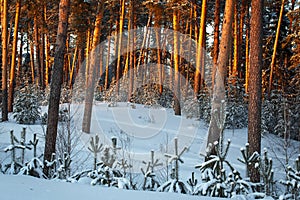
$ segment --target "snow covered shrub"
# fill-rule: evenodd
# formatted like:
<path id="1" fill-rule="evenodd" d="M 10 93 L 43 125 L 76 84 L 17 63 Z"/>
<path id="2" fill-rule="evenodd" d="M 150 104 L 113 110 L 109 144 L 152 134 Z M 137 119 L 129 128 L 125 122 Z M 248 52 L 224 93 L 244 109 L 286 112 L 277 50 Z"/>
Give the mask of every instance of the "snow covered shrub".
<path id="1" fill-rule="evenodd" d="M 172 108 L 173 106 L 173 95 L 172 91 L 168 88 L 164 88 L 162 94 L 159 93 L 159 86 L 158 84 L 150 83 L 149 84 L 145 84 L 145 85 L 135 90 L 131 97 L 130 102 L 139 104 L 148 105 L 160 105 L 163 107 L 168 108 Z"/>
<path id="2" fill-rule="evenodd" d="M 274 176 L 274 172 L 272 168 L 273 166 L 273 162 L 271 158 L 269 158 L 267 151 L 267 149 L 264 149 L 263 155 L 261 157 L 259 161 L 259 165 L 255 167 L 258 167 L 263 181 L 264 187 L 264 193 L 265 191 L 266 195 L 270 195 L 273 194 L 274 190 L 274 183 L 275 185 Z"/>
<path id="3" fill-rule="evenodd" d="M 207 123 L 205 124 L 209 124 L 211 117 L 211 97 L 207 89 L 208 88 L 203 88 L 205 89 L 201 90 L 198 96 L 199 109 L 199 113 L 200 119 L 205 120 L 203 121 Z"/>
<path id="4" fill-rule="evenodd" d="M 197 99 L 191 98 L 190 99 L 186 99 L 184 103 L 184 105 L 182 109 L 182 113 L 188 118 L 194 118 L 199 119 L 200 112 L 199 107 L 199 103 Z"/>
<path id="5" fill-rule="evenodd" d="M 194 190 L 194 194 L 207 196 L 218 197 L 231 197 L 238 194 L 245 195 L 249 194 L 249 193 L 253 192 L 253 187 L 251 183 L 242 179 L 240 173 L 236 170 L 234 168 L 228 160 L 226 159 L 230 145 L 230 140 L 228 140 L 226 147 L 223 149 L 219 143 L 215 143 L 215 146 L 217 155 L 211 155 L 207 161 L 195 167 L 200 169 L 202 182 Z"/>
<path id="6" fill-rule="evenodd" d="M 17 123 L 24 124 L 34 124 L 40 117 L 40 108 L 37 97 L 34 93 L 33 89 L 30 85 L 26 85 L 26 86 L 20 89 L 17 93 L 14 103 L 13 117 L 15 118 Z"/>
<path id="7" fill-rule="evenodd" d="M 45 112 L 45 114 L 44 112 L 41 116 L 41 124 L 46 125 L 47 123 L 48 115 L 49 114 Z"/>
<path id="8" fill-rule="evenodd" d="M 242 86 L 241 88 L 238 83 L 234 86 L 231 83 L 227 89 L 227 94 L 226 111 L 226 115 L 225 128 L 230 129 L 236 129 L 243 128 L 247 127 L 248 123 L 248 107 L 245 101 L 244 100 L 245 93 Z"/>
<path id="9" fill-rule="evenodd" d="M 45 161 L 46 163 L 46 165 L 49 169 L 49 178 L 54 179 L 68 179 L 70 176 L 70 168 L 72 160 L 71 159 L 69 154 L 68 153 L 64 153 L 64 155 L 62 158 L 56 157 L 56 155 L 57 154 L 53 153 L 51 159 L 51 161 Z"/>
<path id="10" fill-rule="evenodd" d="M 270 98 L 266 97 L 265 98 L 262 105 L 262 133 L 267 133 L 276 134 L 274 135 L 282 136 L 282 135 L 284 131 L 284 104 L 283 97 L 280 91 L 272 91 Z"/>
<path id="11" fill-rule="evenodd" d="M 158 180 L 157 179 L 155 171 L 154 173 L 154 168 L 162 165 L 163 164 L 159 162 L 159 159 L 154 159 L 154 152 L 155 151 L 151 150 L 151 156 L 150 161 L 146 162 L 147 161 L 143 161 L 144 164 L 146 164 L 146 169 L 144 170 L 143 168 L 141 169 L 142 173 L 144 176 L 143 186 L 142 188 L 143 190 L 156 191 L 160 186 L 160 184 Z"/>
<path id="12" fill-rule="evenodd" d="M 48 178 L 44 175 L 43 170 L 43 166 L 44 168 L 43 162 L 38 159 L 40 158 L 34 157 L 32 160 L 25 164 L 25 166 L 21 168 L 19 173 L 17 174 L 20 175 L 26 175 L 33 176 L 39 178 Z"/>
<path id="13" fill-rule="evenodd" d="M 165 156 L 165 157 L 169 158 L 169 162 L 174 164 L 174 168 L 172 168 L 172 170 L 170 174 L 170 177 L 171 179 L 161 185 L 157 190 L 157 191 L 162 192 L 173 192 L 178 193 L 189 194 L 190 192 L 188 188 L 185 183 L 179 179 L 179 162 L 182 163 L 183 163 L 183 161 L 181 157 L 183 154 L 188 148 L 186 147 L 183 148 L 183 150 L 181 150 L 181 153 L 178 149 L 178 139 L 176 136 L 174 139 L 174 145 L 175 143 L 174 150 L 174 154 L 170 154 L 166 153 Z"/>
<path id="14" fill-rule="evenodd" d="M 91 185 L 104 185 L 110 187 L 117 187 L 123 189 L 131 189 L 130 183 L 127 179 L 123 177 L 123 175 L 119 170 L 111 168 L 107 166 L 102 162 L 100 162 L 97 166 L 99 167 L 88 174 L 87 176 L 94 180 L 91 181 Z"/>
<path id="15" fill-rule="evenodd" d="M 180 180 L 175 178 L 175 170 L 173 167 L 172 171 L 171 175 L 170 173 L 171 179 L 161 185 L 157 190 L 159 192 L 167 192 L 176 193 L 189 194 L 190 192 L 188 188 L 184 182 Z"/>
<path id="16" fill-rule="evenodd" d="M 300 199 L 300 156 L 299 154 L 297 159 L 296 159 L 294 168 L 290 166 L 287 167 L 288 172 L 287 176 L 287 180 L 282 180 L 279 182 L 286 186 L 286 190 L 284 195 L 283 193 L 280 197 L 280 199 L 285 200 L 287 200 Z"/>

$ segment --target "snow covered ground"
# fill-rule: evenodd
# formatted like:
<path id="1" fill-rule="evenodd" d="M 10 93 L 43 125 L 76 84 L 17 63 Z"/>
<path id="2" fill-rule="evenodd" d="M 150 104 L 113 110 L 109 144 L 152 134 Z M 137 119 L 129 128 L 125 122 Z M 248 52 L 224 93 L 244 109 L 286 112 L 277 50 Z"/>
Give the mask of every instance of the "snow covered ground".
<path id="1" fill-rule="evenodd" d="M 96 103 L 93 109 L 91 129 L 91 134 L 81 133 L 81 118 L 83 111 L 81 105 L 72 105 L 71 110 L 73 120 L 71 125 L 74 136 L 73 155 L 72 172 L 88 169 L 92 168 L 93 158 L 91 154 L 87 149 L 91 136 L 100 135 L 100 141 L 106 145 L 111 145 L 110 137 L 118 137 L 118 146 L 125 150 L 119 152 L 119 155 L 129 158 L 134 167 L 131 171 L 136 174 L 141 172 L 141 168 L 146 166 L 141 162 L 150 160 L 150 151 L 154 150 L 156 158 L 162 163 L 166 163 L 165 153 L 174 154 L 174 138 L 178 138 L 179 144 L 179 152 L 186 147 L 188 150 L 183 153 L 182 159 L 184 163 L 180 165 L 179 174 L 181 180 L 186 181 L 191 177 L 192 171 L 195 171 L 196 178 L 200 179 L 200 172 L 194 166 L 203 162 L 203 158 L 200 154 L 205 144 L 205 140 L 207 131 L 207 127 L 200 121 L 183 117 L 174 116 L 172 110 L 161 108 L 151 108 L 141 105 L 135 105 L 127 103 L 119 103 L 114 108 L 105 103 Z M 105 199 L 128 199 L 132 200 L 139 199 L 188 199 L 210 199 L 207 197 L 196 197 L 188 195 L 133 191 L 129 191 L 98 186 L 93 186 L 83 183 L 74 183 L 74 184 L 58 181 L 49 181 L 23 176 L 16 176 L 0 175 L 0 199 L 22 199 L 26 200 L 43 199 L 70 199 L 77 200 L 93 198 L 105 197 Z M 26 137 L 28 141 L 32 138 L 33 133 L 37 133 L 40 140 L 38 147 L 38 156 L 43 153 L 45 131 L 45 127 L 41 124 L 31 125 L 17 125 L 11 117 L 9 122 L 0 123 L 0 162 L 3 165 L 10 162 L 10 154 L 3 151 L 4 148 L 10 144 L 10 130 L 14 130 L 16 137 L 20 137 L 20 132 L 24 126 L 28 133 Z M 238 170 L 243 174 L 245 173 L 245 167 L 236 158 L 241 157 L 240 148 L 244 147 L 247 140 L 247 129 L 241 129 L 237 130 L 225 130 L 225 138 L 231 140 L 231 146 L 229 150 L 228 159 L 233 165 Z M 262 146 L 273 150 L 269 152 L 274 158 L 274 169 L 276 177 L 284 177 L 284 172 L 281 167 L 281 163 L 285 158 L 284 154 L 280 152 L 282 141 L 274 136 L 263 136 Z M 290 151 L 290 158 L 295 157 L 299 148 L 299 143 L 294 143 Z M 159 169 L 161 181 L 165 178 L 166 169 L 162 167 Z M 32 152 L 25 153 L 27 159 L 32 158 Z"/>

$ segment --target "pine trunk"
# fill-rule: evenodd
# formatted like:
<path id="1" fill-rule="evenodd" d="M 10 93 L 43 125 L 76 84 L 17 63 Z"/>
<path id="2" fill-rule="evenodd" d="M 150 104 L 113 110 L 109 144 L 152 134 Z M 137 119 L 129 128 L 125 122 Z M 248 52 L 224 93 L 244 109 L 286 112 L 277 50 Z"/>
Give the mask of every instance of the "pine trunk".
<path id="1" fill-rule="evenodd" d="M 56 42 L 56 46 L 54 58 L 53 75 L 51 80 L 50 91 L 48 114 L 47 128 L 45 140 L 44 157 L 44 161 L 50 161 L 52 154 L 56 152 L 56 145 L 57 131 L 59 108 L 63 71 L 65 50 L 67 35 L 70 4 L 70 0 L 61 0 L 59 6 L 59 20 L 57 34 Z M 44 169 L 45 175 L 48 175 L 48 168 L 47 165 Z"/>
<path id="2" fill-rule="evenodd" d="M 2 24 L 1 23 L 2 29 L 2 75 L 2 121 L 8 121 L 8 97 L 7 86 L 7 82 L 8 76 L 7 78 L 8 64 L 8 54 L 7 50 L 8 46 L 7 42 L 8 40 L 8 25 L 7 21 L 8 13 L 8 4 L 7 0 L 2 0 Z"/>
<path id="3" fill-rule="evenodd" d="M 270 97 L 272 88 L 273 76 L 273 72 L 275 67 L 276 55 L 278 44 L 279 37 L 280 33 L 281 22 L 282 22 L 284 8 L 285 0 L 282 0 L 280 13 L 277 27 L 275 40 L 273 50 L 272 58 L 270 68 L 270 74 L 268 90 L 268 95 L 270 99 Z"/>
<path id="4" fill-rule="evenodd" d="M 14 93 L 15 85 L 15 73 L 16 65 L 17 47 L 18 37 L 19 21 L 21 6 L 21 0 L 19 0 L 16 2 L 16 6 L 15 23 L 14 30 L 12 56 L 10 72 L 9 88 L 8 97 L 8 112 L 12 112 L 13 110 Z"/>
<path id="5" fill-rule="evenodd" d="M 220 45 L 219 49 L 219 53 L 216 72 L 215 77 L 215 82 L 213 94 L 211 113 L 211 118 L 208 132 L 207 147 L 211 147 L 209 154 L 215 154 L 214 149 L 214 144 L 217 140 L 218 143 L 221 136 L 222 136 L 224 127 L 225 109 L 224 103 L 225 99 L 225 80 L 227 76 L 227 69 L 228 59 L 230 52 L 232 26 L 234 10 L 235 0 L 227 0 L 225 6 L 225 10 L 222 31 L 222 36 Z"/>
<path id="6" fill-rule="evenodd" d="M 219 38 L 220 32 L 219 34 L 220 18 L 220 0 L 216 0 L 215 3 L 214 20 L 214 34 L 213 51 L 213 61 L 212 78 L 212 89 L 214 88 L 215 78 L 216 71 L 217 67 L 218 58 L 219 50 Z"/>
<path id="7" fill-rule="evenodd" d="M 197 48 L 196 65 L 196 69 L 194 77 L 194 97 L 197 98 L 201 85 L 201 76 L 203 76 L 203 74 L 201 74 L 201 70 L 203 66 L 202 67 L 203 61 L 203 57 L 204 53 L 203 52 L 205 48 L 205 39 L 204 41 L 205 35 L 205 30 L 206 23 L 205 25 L 206 19 L 206 5 L 207 1 L 205 0 L 203 0 L 202 3 L 201 17 L 200 26 L 200 32 Z"/>
<path id="8" fill-rule="evenodd" d="M 94 93 L 94 90 L 96 79 L 95 73 L 96 69 L 99 65 L 99 59 L 97 59 L 99 55 L 97 51 L 97 46 L 100 42 L 101 26 L 103 15 L 103 3 L 99 2 L 98 5 L 97 14 L 95 22 L 95 26 L 93 34 L 92 45 L 92 47 L 90 55 L 90 63 L 88 69 L 88 73 L 86 85 L 85 103 L 83 120 L 82 127 L 82 131 L 86 133 L 90 133 L 91 120 L 92 114 L 92 109 Z"/>
<path id="9" fill-rule="evenodd" d="M 251 26 L 250 35 L 250 65 L 249 72 L 250 70 L 249 79 L 251 80 L 249 83 L 249 92 L 248 125 L 248 139 L 250 155 L 255 152 L 260 153 L 261 151 L 261 110 L 262 92 L 262 88 L 261 84 L 262 80 L 262 34 L 263 6 L 263 0 L 252 0 L 250 26 Z M 260 182 L 260 175 L 258 169 L 252 164 L 249 169 L 250 176 L 251 182 Z"/>
<path id="10" fill-rule="evenodd" d="M 179 11 L 175 9 L 173 12 L 173 20 L 174 38 L 174 54 L 173 52 L 174 58 L 174 107 L 175 115 L 181 115 L 180 98 L 181 100 L 180 89 L 180 80 L 179 61 L 179 38 L 178 34 L 179 28 L 178 29 L 179 24 L 178 15 L 179 15 Z"/>

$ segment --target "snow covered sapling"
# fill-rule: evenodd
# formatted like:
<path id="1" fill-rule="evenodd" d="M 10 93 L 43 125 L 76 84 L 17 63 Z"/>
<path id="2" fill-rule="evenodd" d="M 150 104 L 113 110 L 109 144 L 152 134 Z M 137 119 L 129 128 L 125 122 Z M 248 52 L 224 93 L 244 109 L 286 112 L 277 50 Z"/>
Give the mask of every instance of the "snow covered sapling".
<path id="1" fill-rule="evenodd" d="M 21 133 L 21 138 L 19 141 L 14 135 L 13 130 L 10 131 L 11 140 L 11 144 L 3 150 L 6 152 L 11 151 L 12 159 L 10 164 L 6 165 L 5 170 L 5 172 L 10 171 L 7 173 L 11 174 L 15 174 L 18 173 L 20 169 L 23 165 L 24 163 L 25 153 L 25 149 L 31 149 L 30 144 L 27 144 L 26 141 L 26 128 L 23 128 L 23 130 Z M 20 161 L 22 162 L 17 162 L 16 155 L 16 149 L 21 149 L 21 156 Z"/>
<path id="2" fill-rule="evenodd" d="M 296 159 L 294 168 L 290 166 L 287 167 L 288 172 L 287 176 L 287 180 L 282 180 L 279 182 L 286 186 L 286 193 L 280 196 L 281 199 L 300 199 L 300 154 L 299 154 L 297 159 Z"/>
<path id="3" fill-rule="evenodd" d="M 95 137 L 91 137 L 90 142 L 90 147 L 89 145 L 88 150 L 92 152 L 94 156 L 94 170 L 98 169 L 97 168 L 97 162 L 98 152 L 99 154 L 102 150 L 103 146 L 103 144 L 100 144 L 99 141 L 99 137 L 97 134 Z"/>
<path id="4" fill-rule="evenodd" d="M 117 146 L 117 139 L 118 138 L 114 137 L 112 139 L 111 137 L 112 144 L 111 146 L 107 145 L 104 146 L 102 151 L 103 155 L 101 157 L 102 162 L 107 166 L 110 166 L 108 167 L 112 168 L 116 161 L 117 157 L 117 150 L 119 150 L 122 148 L 118 147 Z"/>
<path id="5" fill-rule="evenodd" d="M 195 177 L 195 173 L 193 171 L 192 174 L 191 178 L 189 178 L 189 180 L 187 182 L 190 187 L 190 191 L 192 195 L 194 195 L 196 190 L 195 189 L 198 183 L 198 181 Z"/>
<path id="6" fill-rule="evenodd" d="M 240 150 L 242 154 L 242 158 L 238 158 L 238 162 L 239 161 L 245 165 L 246 169 L 246 176 L 248 179 L 249 175 L 249 166 L 256 163 L 257 161 L 258 163 L 259 158 L 259 154 L 256 152 L 251 155 L 250 156 L 249 149 L 249 143 L 246 143 L 245 148 L 241 148 Z"/>
<path id="7" fill-rule="evenodd" d="M 20 169 L 19 175 L 25 175 L 34 176 L 34 177 L 47 179 L 46 175 L 43 173 L 43 169 L 44 167 L 43 163 L 39 158 L 35 157 L 31 159 L 32 160 L 25 164 L 25 166 Z"/>
<path id="8" fill-rule="evenodd" d="M 147 162 L 145 161 L 143 161 L 143 164 L 146 164 L 146 170 L 142 169 L 141 170 L 144 176 L 143 189 L 144 190 L 146 190 L 155 191 L 160 185 L 158 181 L 154 172 L 154 168 L 160 166 L 164 165 L 158 161 L 160 160 L 158 159 L 154 159 L 154 150 L 151 150 L 151 160 Z"/>
<path id="9" fill-rule="evenodd" d="M 33 146 L 33 157 L 37 157 L 37 146 L 39 139 L 38 140 L 37 135 L 38 134 L 34 133 L 33 138 L 33 140 L 31 140 L 30 139 L 29 144 Z"/>
<path id="10" fill-rule="evenodd" d="M 271 195 L 274 190 L 273 187 L 275 183 L 274 178 L 274 173 L 272 167 L 273 167 L 273 163 L 272 159 L 268 157 L 267 150 L 265 148 L 262 156 L 259 161 L 258 165 L 255 167 L 258 167 L 261 175 L 263 179 L 264 187 L 264 191 L 268 196 Z"/>
<path id="11" fill-rule="evenodd" d="M 169 163 L 175 162 L 174 163 L 175 165 L 173 169 L 172 168 L 172 173 L 170 174 L 171 178 L 172 179 L 168 181 L 160 186 L 157 190 L 157 191 L 162 192 L 169 192 L 182 193 L 186 194 L 190 192 L 189 191 L 187 187 L 183 181 L 179 180 L 179 162 L 183 163 L 183 161 L 181 158 L 182 154 L 187 150 L 187 147 L 184 147 L 184 148 L 179 154 L 178 149 L 178 138 L 174 138 L 175 147 L 174 150 L 174 155 L 170 154 L 165 154 L 166 157 L 169 158 Z"/>
<path id="12" fill-rule="evenodd" d="M 50 174 L 49 178 L 68 179 L 66 178 L 70 177 L 70 168 L 72 160 L 71 159 L 69 154 L 65 152 L 63 156 L 63 158 L 57 158 L 55 153 L 52 154 L 51 161 L 46 161 L 46 164 L 49 169 L 50 172 L 48 173 Z"/>
<path id="13" fill-rule="evenodd" d="M 228 154 L 229 149 L 231 142 L 229 139 L 226 146 L 224 150 L 221 145 L 217 142 L 214 144 L 216 155 L 210 155 L 209 159 L 205 162 L 201 164 L 196 166 L 196 168 L 199 168 L 202 175 L 202 183 L 196 189 L 195 193 L 207 196 L 224 197 L 231 197 L 234 190 L 233 186 L 237 181 L 242 179 L 239 172 L 234 169 L 230 162 L 226 159 Z M 229 168 L 230 172 L 226 173 Z"/>

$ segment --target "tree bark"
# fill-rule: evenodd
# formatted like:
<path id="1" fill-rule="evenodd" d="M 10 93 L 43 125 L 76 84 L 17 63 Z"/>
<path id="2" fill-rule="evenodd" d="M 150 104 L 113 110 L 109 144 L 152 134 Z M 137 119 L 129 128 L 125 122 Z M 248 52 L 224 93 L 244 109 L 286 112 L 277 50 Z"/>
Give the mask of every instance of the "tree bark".
<path id="1" fill-rule="evenodd" d="M 215 3 L 214 20 L 214 38 L 213 47 L 214 45 L 213 52 L 213 61 L 212 78 L 212 89 L 213 91 L 215 81 L 215 77 L 217 66 L 219 50 L 219 38 L 220 32 L 219 34 L 220 18 L 220 0 L 216 0 Z"/>
<path id="2" fill-rule="evenodd" d="M 206 28 L 205 29 L 206 23 L 205 25 L 206 19 L 206 6 L 207 2 L 206 0 L 202 0 L 201 18 L 200 25 L 200 33 L 197 48 L 196 65 L 196 69 L 194 79 L 194 96 L 196 99 L 199 93 L 201 82 L 201 76 L 203 76 L 203 74 L 201 74 L 201 70 L 203 66 L 202 67 L 203 61 L 203 53 L 205 46 L 205 39 L 204 41 L 205 36 L 205 32 Z"/>
<path id="3" fill-rule="evenodd" d="M 103 15 L 103 4 L 102 2 L 98 2 L 97 11 L 97 16 L 96 16 L 94 32 L 93 31 L 92 49 L 90 55 L 90 63 L 88 69 L 88 73 L 86 85 L 85 103 L 83 120 L 82 125 L 82 131 L 86 133 L 90 133 L 91 120 L 92 114 L 92 109 L 94 93 L 95 81 L 96 78 L 95 73 L 96 67 L 100 66 L 99 65 L 98 63 L 99 61 L 98 56 L 99 56 L 96 48 L 99 43 L 100 40 L 101 26 Z"/>
<path id="4" fill-rule="evenodd" d="M 16 8 L 15 21 L 14 32 L 13 43 L 12 56 L 10 72 L 9 88 L 8 97 L 8 112 L 12 112 L 13 110 L 14 93 L 15 83 L 15 75 L 16 63 L 17 49 L 18 33 L 19 25 L 19 21 L 21 6 L 21 0 L 18 0 L 16 3 Z M 19 61 L 20 63 L 20 60 Z"/>
<path id="5" fill-rule="evenodd" d="M 174 58 L 174 107 L 175 115 L 181 115 L 180 98 L 181 100 L 180 87 L 180 80 L 179 61 L 179 43 L 178 28 L 179 22 L 178 18 L 179 12 L 177 9 L 174 9 L 173 12 L 173 20 L 174 38 L 174 54 L 173 52 Z"/>
<path id="6" fill-rule="evenodd" d="M 213 94 L 211 113 L 211 118 L 208 133 L 207 144 L 206 146 L 210 148 L 207 153 L 207 157 L 210 154 L 215 154 L 214 149 L 214 143 L 219 141 L 223 134 L 224 125 L 225 117 L 225 105 L 224 107 L 225 99 L 225 88 L 224 86 L 227 75 L 227 68 L 228 58 L 230 53 L 231 37 L 232 26 L 234 10 L 235 0 L 227 0 L 225 6 L 225 10 L 222 31 L 222 36 L 220 45 L 219 49 L 219 53 L 217 67 L 215 77 L 215 82 Z"/>
<path id="7" fill-rule="evenodd" d="M 2 29 L 2 75 L 2 121 L 8 121 L 8 101 L 7 96 L 8 98 L 7 87 L 7 82 L 8 76 L 7 78 L 8 64 L 8 59 L 7 54 L 8 54 L 7 50 L 8 46 L 8 25 L 7 21 L 8 11 L 8 4 L 7 0 L 2 0 L 2 24 L 1 23 Z"/>
<path id="8" fill-rule="evenodd" d="M 249 83 L 249 92 L 248 125 L 248 139 L 250 155 L 255 152 L 261 153 L 261 112 L 262 90 L 262 60 L 262 36 L 263 4 L 263 0 L 252 0 L 250 26 L 251 24 L 250 37 L 250 61 L 249 72 L 250 70 L 249 79 L 251 80 Z M 260 175 L 258 169 L 252 164 L 249 169 L 250 174 L 250 178 L 252 182 L 260 182 Z"/>
<path id="9" fill-rule="evenodd" d="M 51 161 L 51 156 L 56 150 L 57 127 L 58 123 L 58 118 L 60 98 L 64 63 L 64 59 L 66 43 L 68 26 L 68 22 L 70 5 L 70 0 L 60 0 L 59 9 L 59 20 L 57 33 L 55 54 L 54 59 L 53 74 L 51 79 L 50 88 L 50 96 L 48 112 L 47 130 L 46 133 L 44 155 L 44 161 Z M 48 168 L 49 167 L 45 166 L 43 171 L 48 177 Z"/>
<path id="10" fill-rule="evenodd" d="M 282 21 L 284 8 L 285 0 L 282 0 L 280 13 L 277 27 L 275 40 L 273 50 L 272 58 L 270 68 L 270 74 L 268 90 L 268 95 L 270 99 L 270 97 L 272 88 L 273 76 L 273 72 L 275 67 L 276 55 L 278 43 L 280 32 L 281 23 Z"/>

